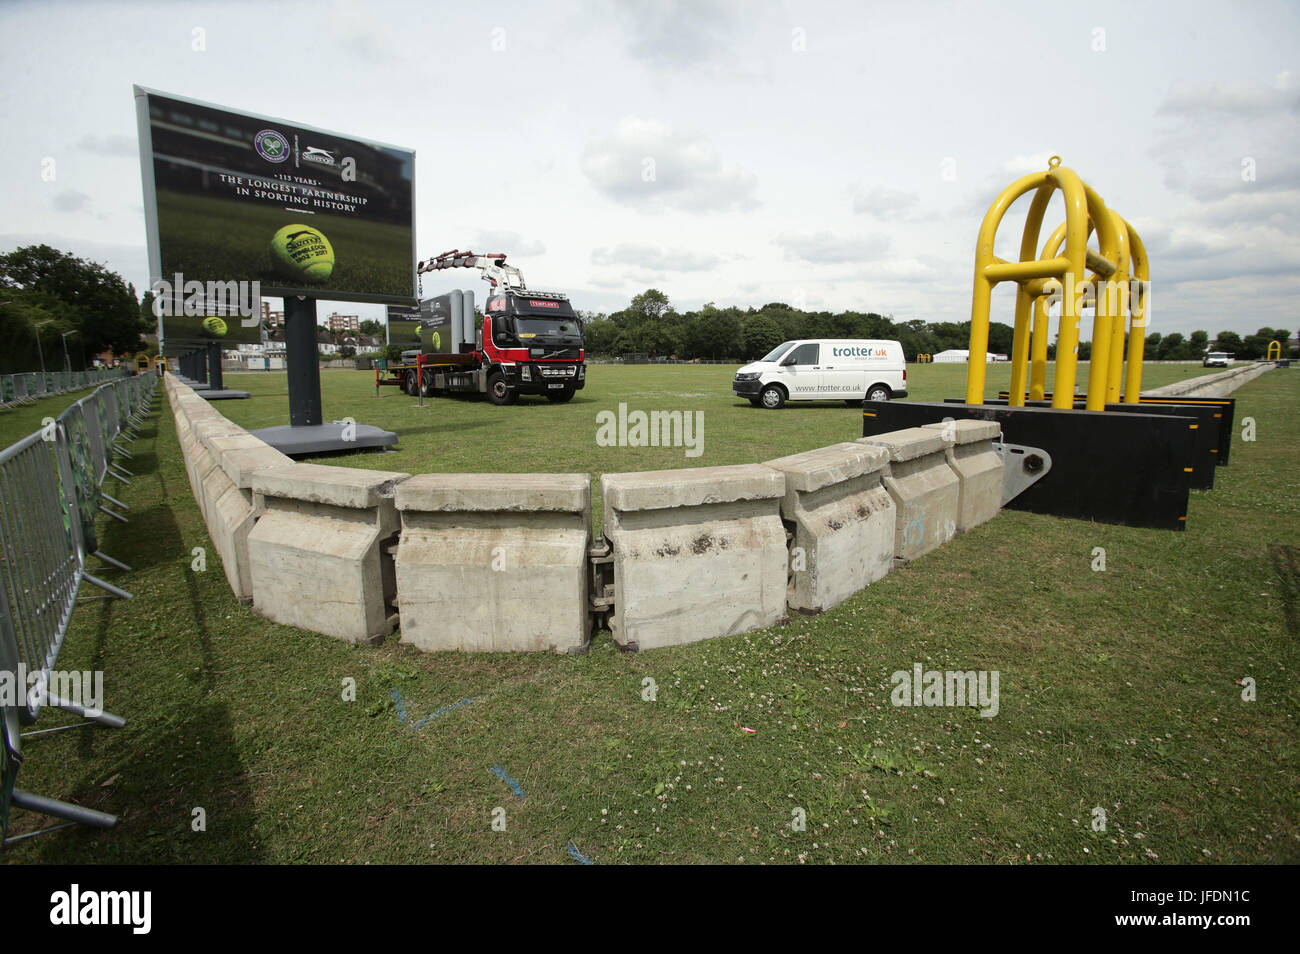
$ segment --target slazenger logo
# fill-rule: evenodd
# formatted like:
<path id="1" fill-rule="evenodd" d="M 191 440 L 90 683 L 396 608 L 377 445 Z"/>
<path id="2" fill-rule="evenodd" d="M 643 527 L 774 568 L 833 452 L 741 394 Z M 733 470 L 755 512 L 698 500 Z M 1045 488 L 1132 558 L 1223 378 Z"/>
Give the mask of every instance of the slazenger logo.
<path id="1" fill-rule="evenodd" d="M 68 891 L 56 891 L 51 896 L 50 922 L 54 925 L 76 926 L 81 925 L 130 925 L 134 934 L 148 934 L 151 929 L 151 891 L 82 891 L 75 882 Z"/>
<path id="2" fill-rule="evenodd" d="M 856 347 L 831 347 L 832 355 L 836 357 L 858 356 L 867 357 L 883 357 L 887 354 L 884 348 L 866 348 Z"/>
<path id="3" fill-rule="evenodd" d="M 335 160 L 332 154 L 328 151 L 320 147 L 307 146 L 302 154 L 300 158 L 304 161 L 314 162 L 322 164 L 335 165 Z"/>
<path id="4" fill-rule="evenodd" d="M 288 140 L 277 131 L 270 129 L 264 129 L 256 134 L 254 138 L 255 149 L 262 158 L 274 163 L 281 163 L 289 158 L 290 152 Z"/>

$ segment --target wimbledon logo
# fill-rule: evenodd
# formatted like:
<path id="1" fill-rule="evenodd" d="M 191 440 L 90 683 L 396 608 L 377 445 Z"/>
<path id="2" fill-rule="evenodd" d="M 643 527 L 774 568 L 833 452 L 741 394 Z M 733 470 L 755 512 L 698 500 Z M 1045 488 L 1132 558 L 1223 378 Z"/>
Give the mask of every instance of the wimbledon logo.
<path id="1" fill-rule="evenodd" d="M 265 129 L 257 133 L 254 138 L 254 144 L 257 152 L 266 160 L 275 163 L 285 162 L 289 155 L 289 144 L 286 138 L 277 131 L 270 129 Z"/>

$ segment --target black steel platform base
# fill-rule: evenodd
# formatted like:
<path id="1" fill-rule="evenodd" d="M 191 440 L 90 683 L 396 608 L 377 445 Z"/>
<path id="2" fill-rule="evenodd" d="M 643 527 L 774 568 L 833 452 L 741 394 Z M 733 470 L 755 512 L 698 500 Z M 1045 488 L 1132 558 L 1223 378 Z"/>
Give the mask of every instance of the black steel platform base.
<path id="1" fill-rule="evenodd" d="M 398 440 L 397 434 L 373 426 L 360 424 L 350 425 L 335 423 L 317 425 L 295 426 L 290 425 L 274 426 L 249 432 L 287 456 L 293 457 L 335 452 L 353 452 L 363 449 L 378 449 L 395 445 Z M 350 432 L 345 436 L 345 428 L 351 428 Z"/>
<path id="2" fill-rule="evenodd" d="M 1196 458 L 1196 417 L 1043 408 L 900 401 L 866 401 L 863 405 L 863 437 L 950 419 L 983 419 L 1000 423 L 1005 441 L 1043 449 L 1051 455 L 1052 467 L 1049 473 L 1006 505 L 1011 509 L 1131 526 L 1181 530 L 1185 527 L 1190 486 Z"/>
<path id="3" fill-rule="evenodd" d="M 199 392 L 199 396 L 210 401 L 216 400 L 239 399 L 246 399 L 250 397 L 250 392 L 227 388 L 215 389 L 210 389 Z"/>

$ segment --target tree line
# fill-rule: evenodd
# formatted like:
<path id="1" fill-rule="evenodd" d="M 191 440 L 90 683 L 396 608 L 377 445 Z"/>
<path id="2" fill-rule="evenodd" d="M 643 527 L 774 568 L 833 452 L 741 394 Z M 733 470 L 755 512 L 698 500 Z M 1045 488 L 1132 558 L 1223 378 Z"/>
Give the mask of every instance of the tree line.
<path id="1" fill-rule="evenodd" d="M 808 312 L 777 301 L 758 308 L 718 307 L 710 302 L 697 311 L 677 312 L 664 292 L 652 288 L 633 297 L 628 307 L 608 315 L 582 312 L 586 350 L 596 355 L 644 354 L 691 360 L 699 359 L 748 361 L 760 358 L 784 341 L 805 338 L 855 338 L 899 340 L 909 362 L 919 353 L 936 354 L 949 349 L 967 349 L 971 322 L 927 322 L 915 319 L 902 320 L 872 312 Z M 1212 342 L 1207 331 L 1196 331 L 1189 335 L 1152 333 L 1144 341 L 1145 360 L 1198 360 L 1208 351 L 1226 351 L 1243 360 L 1266 356 L 1268 341 L 1279 340 L 1287 353 L 1289 331 L 1262 327 L 1256 334 L 1243 337 L 1233 331 L 1220 331 Z M 1014 330 L 1008 323 L 990 322 L 988 352 L 1010 355 Z M 1091 343 L 1080 342 L 1079 358 L 1090 359 Z M 1049 359 L 1055 359 L 1055 343 L 1048 347 Z"/>
<path id="2" fill-rule="evenodd" d="M 94 357 L 110 348 L 117 355 L 133 353 L 143 347 L 142 336 L 155 330 L 148 300 L 143 306 L 133 286 L 108 269 L 43 244 L 21 247 L 0 257 L 0 373 L 39 370 L 42 356 L 47 370 L 60 370 L 67 369 L 84 370 L 92 366 Z"/>

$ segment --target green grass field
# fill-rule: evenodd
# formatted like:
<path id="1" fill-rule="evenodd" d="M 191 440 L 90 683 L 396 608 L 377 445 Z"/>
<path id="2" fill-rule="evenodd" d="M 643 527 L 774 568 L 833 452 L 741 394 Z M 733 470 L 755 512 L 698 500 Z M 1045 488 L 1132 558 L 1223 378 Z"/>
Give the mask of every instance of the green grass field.
<path id="1" fill-rule="evenodd" d="M 23 787 L 122 814 L 117 831 L 67 831 L 20 844 L 5 855 L 10 862 L 571 862 L 570 844 L 593 862 L 1279 863 L 1300 860 L 1300 691 L 1293 676 L 1300 659 L 1300 441 L 1294 424 L 1300 375 L 1277 370 L 1238 390 L 1237 424 L 1253 417 L 1258 440 L 1237 443 L 1212 492 L 1193 492 L 1186 533 L 1138 530 L 1008 511 L 819 616 L 687 647 L 623 655 L 602 632 L 585 656 L 422 654 L 395 642 L 363 648 L 265 621 L 233 600 L 189 489 L 163 393 L 129 464 L 139 477 L 110 492 L 132 504 L 130 525 L 103 525 L 102 549 L 136 566 L 122 577 L 134 601 L 87 600 L 79 609 L 60 666 L 104 670 L 107 708 L 128 718 L 124 731 L 80 729 L 26 741 Z M 427 398 L 425 408 L 362 372 L 322 372 L 325 416 L 390 427 L 401 435 L 398 453 L 332 457 L 331 464 L 409 471 L 624 471 L 760 461 L 859 436 L 859 414 L 834 403 L 761 411 L 730 397 L 728 366 L 593 366 L 589 386 L 566 406 L 532 400 L 507 409 L 468 399 Z M 1000 714 L 987 720 L 972 710 L 892 707 L 890 674 L 919 662 L 927 668 L 1000 671 Z M 681 448 L 598 447 L 595 414 L 622 402 L 631 409 L 704 411 L 704 453 L 688 459 Z M 228 375 L 252 400 L 221 403 L 219 410 L 247 428 L 288 422 L 284 375 Z M 965 367 L 911 366 L 909 387 L 917 400 L 960 395 Z M 1195 365 L 1152 366 L 1148 386 L 1203 372 Z M 0 414 L 0 427 L 36 422 L 39 407 Z M 208 548 L 207 572 L 192 571 L 192 547 Z M 1243 677 L 1257 681 L 1258 701 L 1241 699 Z M 12 833 L 29 830 L 34 816 L 16 811 Z M 1005 385 L 1006 366 L 993 367 L 988 389 Z M 1095 547 L 1106 548 L 1106 571 L 1092 571 Z M 794 809 L 805 810 L 807 831 L 791 830 Z M 1093 831 L 1094 809 L 1106 810 L 1106 832 Z M 520 785 L 522 799 L 492 770 L 495 765 Z M 191 830 L 196 807 L 206 812 L 206 831 Z M 492 830 L 495 808 L 505 809 L 506 831 Z M 346 679 L 356 679 L 356 702 L 342 699 Z M 658 685 L 656 701 L 642 700 L 647 677 Z"/>

